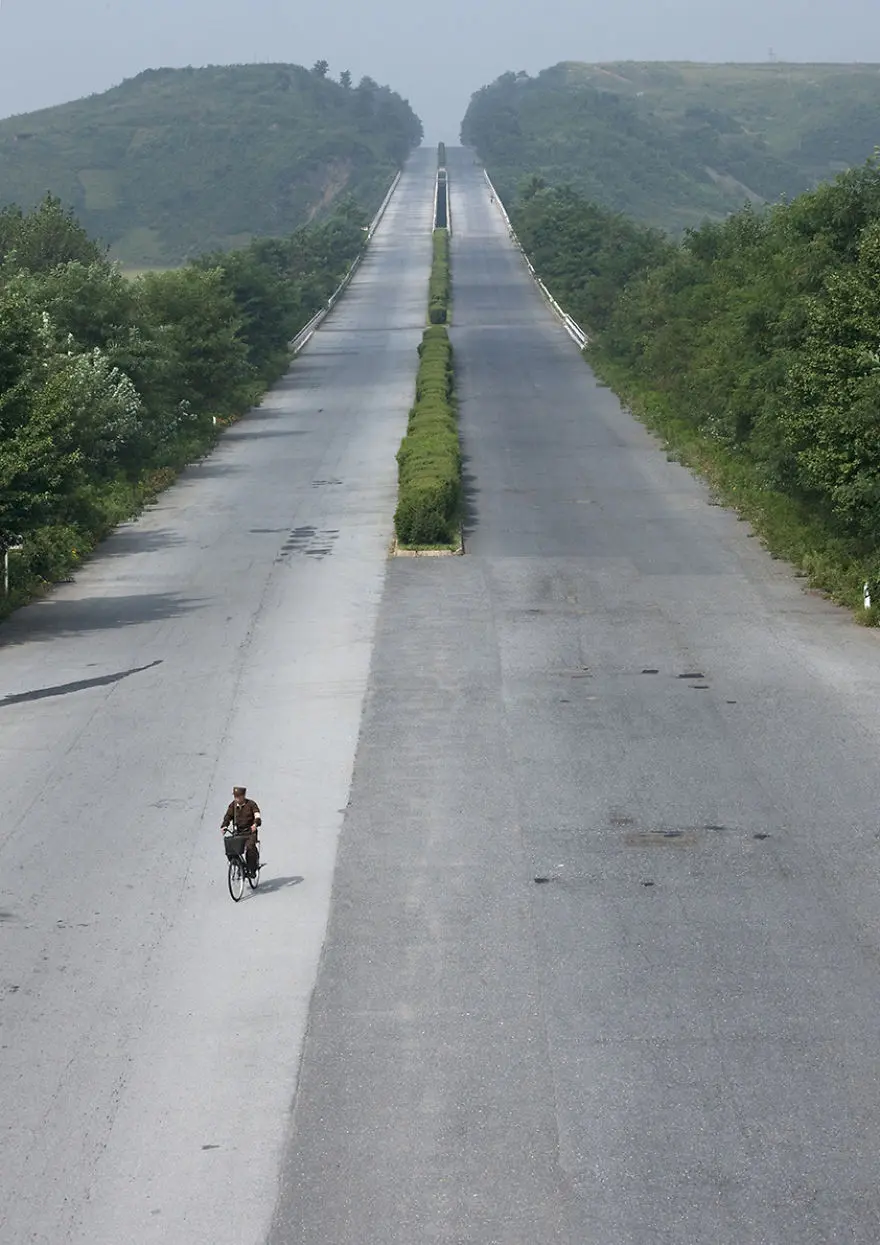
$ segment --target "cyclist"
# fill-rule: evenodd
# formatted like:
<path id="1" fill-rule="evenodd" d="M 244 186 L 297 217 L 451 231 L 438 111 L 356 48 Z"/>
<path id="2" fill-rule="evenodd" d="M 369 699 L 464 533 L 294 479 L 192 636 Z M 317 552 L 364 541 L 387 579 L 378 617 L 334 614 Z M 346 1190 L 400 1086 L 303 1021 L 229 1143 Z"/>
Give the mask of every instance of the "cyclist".
<path id="1" fill-rule="evenodd" d="M 259 853 L 257 843 L 257 836 L 261 821 L 261 815 L 259 807 L 255 801 L 246 797 L 246 786 L 234 786 L 233 791 L 233 799 L 227 809 L 221 825 L 221 831 L 225 831 L 231 824 L 237 834 L 246 836 L 245 851 L 245 862 L 249 871 L 255 873 L 259 865 Z"/>

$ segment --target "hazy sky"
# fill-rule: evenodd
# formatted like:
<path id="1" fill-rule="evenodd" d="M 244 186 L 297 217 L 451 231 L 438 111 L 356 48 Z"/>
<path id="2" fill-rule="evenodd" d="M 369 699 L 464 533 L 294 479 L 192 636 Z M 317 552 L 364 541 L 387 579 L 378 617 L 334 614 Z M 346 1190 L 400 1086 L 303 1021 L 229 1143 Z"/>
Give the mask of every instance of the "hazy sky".
<path id="1" fill-rule="evenodd" d="M 104 89 L 148 67 L 258 61 L 287 61 L 309 65 L 322 56 L 330 62 L 332 76 L 347 67 L 357 79 L 365 73 L 405 95 L 425 124 L 427 140 L 458 141 L 458 126 L 472 92 L 508 69 L 536 72 L 561 60 L 673 59 L 763 61 L 771 49 L 779 59 L 799 61 L 880 61 L 880 0 L 836 0 L 831 5 L 812 0 L 537 0 L 446 0 L 438 6 L 411 0 L 299 0 L 17 0 L 0 0 L 0 116 L 29 110 Z"/>

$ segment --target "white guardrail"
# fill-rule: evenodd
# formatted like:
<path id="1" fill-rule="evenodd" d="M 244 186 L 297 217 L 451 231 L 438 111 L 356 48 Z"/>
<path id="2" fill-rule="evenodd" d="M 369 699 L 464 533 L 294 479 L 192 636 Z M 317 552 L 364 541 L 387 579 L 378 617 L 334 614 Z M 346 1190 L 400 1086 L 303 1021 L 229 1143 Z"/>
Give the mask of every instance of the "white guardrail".
<path id="1" fill-rule="evenodd" d="M 582 350 L 588 343 L 590 338 L 577 323 L 556 301 L 540 278 L 516 235 L 505 208 L 485 168 L 483 171 L 486 182 L 508 230 L 509 236 L 519 251 L 529 271 L 541 292 L 569 335 Z"/>
<path id="2" fill-rule="evenodd" d="M 368 246 L 386 210 L 401 177 L 399 170 L 366 232 L 364 246 L 340 284 L 330 297 L 325 305 L 304 327 L 292 340 L 289 344 L 293 356 L 300 352 L 335 305 L 358 269 Z"/>

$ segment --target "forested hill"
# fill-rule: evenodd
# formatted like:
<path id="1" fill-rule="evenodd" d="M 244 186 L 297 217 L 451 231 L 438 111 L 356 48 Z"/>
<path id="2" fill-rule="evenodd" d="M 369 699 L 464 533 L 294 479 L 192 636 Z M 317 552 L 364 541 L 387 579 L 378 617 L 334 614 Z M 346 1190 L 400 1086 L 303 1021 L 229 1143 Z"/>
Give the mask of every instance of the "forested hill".
<path id="1" fill-rule="evenodd" d="M 283 235 L 325 212 L 340 194 L 351 194 L 366 210 L 376 207 L 393 174 L 422 136 L 421 124 L 405 99 L 365 77 L 355 87 L 345 71 L 336 82 L 329 77 L 325 61 L 310 69 L 286 64 L 149 70 L 100 95 L 0 122 L 0 205 L 15 203 L 28 209 L 50 192 L 74 210 L 86 229 L 111 246 L 111 255 L 133 266 L 167 266 L 204 251 L 245 245 L 252 236 Z"/>
<path id="2" fill-rule="evenodd" d="M 553 185 L 569 185 L 602 205 L 673 232 L 739 209 L 745 201 L 758 203 L 796 195 L 865 160 L 880 142 L 880 65 L 625 63 L 597 65 L 565 62 L 536 76 L 508 73 L 473 96 L 462 125 L 462 142 L 475 147 L 505 197 L 511 198 L 524 179 L 538 177 Z"/>

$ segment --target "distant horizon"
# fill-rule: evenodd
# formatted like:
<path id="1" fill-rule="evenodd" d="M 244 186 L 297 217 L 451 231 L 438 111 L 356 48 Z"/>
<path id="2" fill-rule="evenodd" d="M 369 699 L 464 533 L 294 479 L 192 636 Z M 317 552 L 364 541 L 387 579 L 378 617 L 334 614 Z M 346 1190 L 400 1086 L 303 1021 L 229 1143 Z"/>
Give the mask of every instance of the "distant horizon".
<path id="1" fill-rule="evenodd" d="M 375 0 L 369 7 L 352 0 L 326 0 L 314 9 L 288 5 L 282 0 L 78 0 L 74 6 L 67 0 L 0 0 L 0 117 L 21 115 L 103 92 L 149 68 L 284 62 L 307 66 L 326 59 L 333 77 L 350 70 L 354 82 L 367 75 L 397 92 L 423 120 L 427 142 L 455 138 L 472 94 L 510 70 L 531 75 L 564 61 L 592 64 L 636 63 L 880 65 L 880 4 L 875 0 L 838 0 L 832 11 L 817 8 L 811 0 L 741 0 L 735 9 L 725 0 L 662 0 L 616 0 L 614 7 L 588 0 L 585 6 L 573 6 L 570 0 L 543 0 L 540 6 L 518 0 L 446 0 L 440 19 L 426 31 L 423 11 L 408 0 Z"/>
<path id="2" fill-rule="evenodd" d="M 787 66 L 809 66 L 880 70 L 880 60 L 828 60 L 796 59 L 728 60 L 685 58 L 631 57 L 597 60 L 585 60 L 574 57 L 563 58 L 530 72 L 525 70 L 505 70 L 473 88 L 471 95 L 507 72 L 526 73 L 529 78 L 534 78 L 549 69 L 562 64 L 581 64 L 600 68 L 611 65 L 641 65 L 660 64 L 675 65 L 783 68 Z M 0 113 L 0 121 L 5 121 L 67 106 L 92 97 L 99 97 L 147 72 L 194 70 L 235 67 L 282 66 L 309 69 L 303 62 L 281 59 L 264 59 L 244 61 L 228 60 L 199 63 L 147 65 L 101 87 L 35 107 L 17 111 Z M 456 119 L 454 136 L 450 138 L 442 133 L 428 135 L 426 123 L 410 100 L 411 104 L 425 127 L 424 146 L 444 140 L 448 146 L 459 146 L 459 128 L 462 118 Z M 388 87 L 402 97 L 407 98 L 393 82 L 384 82 L 369 74 L 361 74 L 375 79 L 380 86 Z M 339 75 L 331 69 L 328 76 L 335 80 Z"/>

